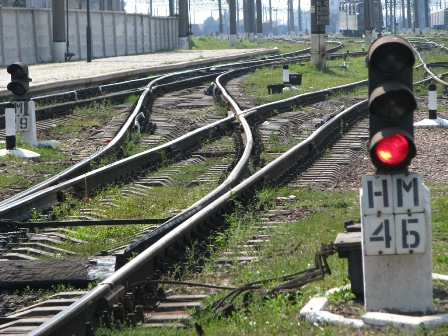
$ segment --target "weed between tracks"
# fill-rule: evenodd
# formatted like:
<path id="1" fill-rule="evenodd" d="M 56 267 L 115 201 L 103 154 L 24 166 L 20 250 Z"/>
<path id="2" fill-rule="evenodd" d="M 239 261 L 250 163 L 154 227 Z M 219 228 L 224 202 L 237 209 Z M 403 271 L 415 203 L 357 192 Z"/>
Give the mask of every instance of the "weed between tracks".
<path id="1" fill-rule="evenodd" d="M 171 176 L 171 182 L 167 186 L 154 185 L 146 196 L 127 194 L 125 185 L 108 188 L 94 197 L 82 200 L 69 199 L 59 206 L 52 208 L 53 219 L 66 219 L 81 216 L 83 209 L 88 208 L 101 213 L 102 218 L 120 219 L 135 218 L 167 218 L 192 204 L 206 195 L 215 185 L 209 182 L 191 183 L 201 177 L 211 168 L 217 164 L 222 163 L 221 159 L 208 159 L 201 164 L 187 165 L 176 168 L 177 172 Z M 88 256 L 128 242 L 129 238 L 138 233 L 145 225 L 112 225 L 110 226 L 91 227 L 87 226 L 72 228 L 76 232 L 70 235 L 76 238 L 88 241 L 85 245 L 70 246 L 70 248 L 81 255 Z M 168 177 L 172 171 L 168 168 L 162 168 L 157 172 L 149 172 L 145 178 L 156 178 L 164 175 L 165 170 Z"/>
<path id="2" fill-rule="evenodd" d="M 305 188 L 298 189 L 265 190 L 257 195 L 259 202 L 247 207 L 240 206 L 233 214 L 228 216 L 229 229 L 217 235 L 210 249 L 205 268 L 199 273 L 183 274 L 180 279 L 199 282 L 233 286 L 238 286 L 252 281 L 275 277 L 299 271 L 313 266 L 314 254 L 321 243 L 326 243 L 334 240 L 338 232 L 342 232 L 345 219 L 359 219 L 358 192 L 340 191 L 315 191 Z M 349 327 L 312 324 L 299 318 L 300 309 L 315 295 L 321 295 L 329 289 L 347 285 L 347 261 L 333 256 L 328 260 L 333 273 L 322 281 L 307 285 L 293 292 L 282 294 L 269 298 L 265 295 L 270 286 L 253 294 L 251 301 L 245 307 L 241 300 L 237 302 L 237 308 L 226 317 L 216 315 L 207 310 L 196 312 L 193 317 L 207 335 L 407 335 L 403 331 L 392 328 L 381 330 L 355 330 Z M 296 197 L 294 202 L 288 203 L 288 207 L 304 214 L 302 219 L 293 218 L 290 222 L 279 225 L 276 230 L 270 231 L 270 241 L 261 245 L 255 252 L 258 261 L 219 269 L 216 261 L 222 251 L 229 250 L 237 254 L 248 239 L 256 234 L 255 226 L 259 226 L 264 215 L 261 209 L 268 210 L 273 207 L 278 197 L 289 197 L 290 194 Z M 445 245 L 447 228 L 444 218 L 448 217 L 448 185 L 438 185 L 433 197 L 434 263 L 434 272 L 448 274 L 448 259 Z M 352 70 L 360 75 L 356 80 L 366 79 L 367 68 L 362 57 L 353 61 L 351 69 L 335 68 L 328 72 L 310 73 L 302 78 L 312 81 L 303 83 L 301 93 L 338 85 L 354 81 L 353 77 L 344 83 L 344 76 Z M 264 78 L 279 78 L 280 83 L 282 68 L 257 71 L 252 79 L 250 73 L 246 90 L 252 94 L 267 100 L 266 85 L 273 82 L 266 82 Z M 363 306 L 352 299 L 350 292 L 343 291 L 333 295 L 330 299 L 334 309 L 348 317 L 359 317 L 363 312 Z M 134 330 L 118 331 L 101 330 L 104 335 L 195 335 L 202 335 L 192 327 L 182 330 L 161 329 L 148 331 L 143 326 Z M 436 309 L 446 307 L 446 300 L 448 289 L 446 285 L 435 282 L 434 305 Z M 448 327 L 442 326 L 429 331 L 422 328 L 417 331 L 417 335 L 447 335 Z M 294 92 L 277 95 L 270 95 L 269 99 L 285 98 L 298 93 Z M 297 65 L 290 68 L 291 72 L 307 70 L 307 66 Z M 225 294 L 221 292 L 207 300 L 208 305 Z M 279 147 L 283 146 L 273 134 L 270 140 Z M 353 94 L 367 96 L 366 87 Z M 195 269 L 194 261 L 199 259 L 190 255 L 191 269 Z M 337 72 L 341 71 L 334 81 L 330 77 Z M 191 289 L 178 289 L 188 294 Z M 341 64 L 340 60 L 330 64 Z M 322 83 L 316 79 L 323 77 Z"/>
<path id="3" fill-rule="evenodd" d="M 265 189 L 257 194 L 258 202 L 244 206 L 240 204 L 233 213 L 227 216 L 228 229 L 216 235 L 206 254 L 199 257 L 190 250 L 191 256 L 186 258 L 191 264 L 190 269 L 197 269 L 194 265 L 199 258 L 207 258 L 203 272 L 192 272 L 178 276 L 177 280 L 228 286 L 239 286 L 254 281 L 279 277 L 309 268 L 314 266 L 314 254 L 321 243 L 327 243 L 334 240 L 338 232 L 342 232 L 344 220 L 359 218 L 358 191 L 316 191 L 309 188 L 284 188 L 282 189 Z M 253 292 L 249 301 L 244 301 L 242 297 L 236 300 L 235 307 L 228 315 L 217 315 L 208 309 L 192 312 L 194 320 L 202 329 L 205 335 L 386 335 L 408 335 L 404 331 L 389 327 L 382 330 L 369 329 L 357 330 L 348 327 L 316 324 L 301 320 L 299 316 L 300 309 L 315 295 L 322 295 L 328 290 L 334 288 L 343 289 L 330 295 L 330 310 L 351 318 L 359 318 L 364 313 L 362 303 L 357 302 L 349 290 L 343 288 L 347 284 L 347 261 L 334 255 L 328 259 L 332 273 L 322 281 L 314 282 L 292 291 L 273 296 L 267 296 L 268 290 L 279 282 L 268 283 L 260 290 Z M 267 229 L 266 234 L 270 235 L 270 240 L 261 244 L 253 253 L 259 260 L 247 263 L 237 263 L 230 267 L 219 266 L 217 260 L 224 251 L 233 251 L 237 257 L 249 240 L 259 233 L 258 229 L 259 225 L 268 226 L 266 218 L 273 223 L 272 229 Z M 192 326 L 182 330 L 175 330 L 167 328 L 149 330 L 141 326 L 134 329 L 112 330 L 100 329 L 99 335 L 173 335 L 202 335 Z M 439 215 L 433 217 L 434 232 L 446 230 L 446 225 L 442 220 L 448 216 L 448 185 L 440 186 L 434 193 L 433 212 Z M 440 312 L 448 312 L 448 284 L 434 281 L 434 309 Z M 416 335 L 446 335 L 448 327 L 442 326 L 430 331 L 420 328 Z M 434 260 L 434 269 L 442 273 L 448 273 L 448 265 L 447 258 Z M 215 291 L 214 296 L 207 299 L 205 304 L 209 305 L 224 295 L 227 291 Z M 442 248 L 445 238 L 439 237 L 434 240 L 435 252 Z M 174 290 L 178 293 L 198 293 L 196 289 L 185 287 Z M 271 211 L 279 208 L 280 203 L 282 212 Z"/>
<path id="4" fill-rule="evenodd" d="M 266 190 L 258 194 L 258 202 L 247 207 L 242 206 L 233 214 L 228 217 L 229 229 L 218 235 L 210 246 L 210 254 L 209 261 L 202 273 L 183 274 L 181 279 L 208 283 L 238 285 L 253 281 L 298 271 L 312 266 L 314 254 L 320 243 L 332 241 L 341 230 L 343 221 L 359 218 L 358 199 L 358 192 L 326 191 L 315 191 L 305 188 L 298 189 Z M 327 289 L 343 286 L 346 282 L 347 262 L 332 255 L 329 260 L 333 274 L 326 277 L 324 281 L 307 285 L 299 290 L 266 299 L 264 290 L 255 293 L 247 308 L 235 310 L 229 317 L 212 315 L 208 310 L 194 314 L 195 320 L 204 330 L 206 335 L 389 335 L 402 335 L 400 331 L 393 329 L 383 331 L 367 330 L 355 330 L 348 328 L 313 324 L 299 319 L 299 311 L 310 298 L 317 294 L 322 295 Z M 287 205 L 292 209 L 303 211 L 303 218 L 299 219 L 295 218 L 271 231 L 271 240 L 265 243 L 255 252 L 260 261 L 243 264 L 238 264 L 233 267 L 216 271 L 216 260 L 220 252 L 228 249 L 238 251 L 243 243 L 257 232 L 253 226 L 258 226 L 264 214 L 261 209 L 268 210 L 273 207 L 278 197 L 288 197 L 293 194 L 297 199 Z M 437 185 L 434 189 L 430 186 L 433 200 L 434 264 L 434 272 L 448 274 L 448 259 L 445 245 L 447 228 L 445 221 L 448 215 L 448 185 Z M 173 330 L 165 329 L 148 331 L 144 328 L 120 331 L 100 330 L 97 335 L 195 335 L 200 334 L 192 327 L 185 330 Z M 332 304 L 352 306 L 351 297 L 347 292 L 332 296 Z M 447 327 L 441 327 L 433 331 L 419 330 L 417 335 L 446 335 L 448 331 Z M 266 96 L 265 84 L 260 84 L 260 96 Z M 446 286 L 436 286 L 436 291 L 447 292 Z M 281 68 L 273 75 L 281 81 Z M 192 249 L 188 262 L 193 263 L 195 259 Z M 367 71 L 364 66 L 360 72 L 365 80 Z M 442 295 L 435 300 L 444 300 Z M 302 71 L 293 67 L 292 71 Z M 314 80 L 319 76 L 309 77 Z M 329 86 L 327 81 L 324 88 Z M 130 203 L 129 207 L 136 207 Z M 217 296 L 224 295 L 218 292 Z M 317 89 L 313 84 L 312 89 Z"/>
<path id="5" fill-rule="evenodd" d="M 49 148 L 32 146 L 25 142 L 21 136 L 17 133 L 16 140 L 16 148 L 21 148 L 33 151 L 41 155 L 40 162 L 36 162 L 11 155 L 0 157 L 0 201 L 11 196 L 8 192 L 8 188 L 14 189 L 18 192 L 22 190 L 30 187 L 46 179 L 71 166 L 77 160 L 77 156 L 81 150 L 88 150 L 90 146 L 94 147 L 91 152 L 98 149 L 102 144 L 89 144 L 88 138 L 104 127 L 112 117 L 112 111 L 114 106 L 108 103 L 103 104 L 95 104 L 89 107 L 80 108 L 73 111 L 73 118 L 60 123 L 58 119 L 55 119 L 53 124 L 49 127 L 39 131 L 37 135 L 37 140 L 41 141 L 56 140 L 60 142 L 59 146 Z M 0 149 L 5 149 L 5 144 L 0 142 Z"/>

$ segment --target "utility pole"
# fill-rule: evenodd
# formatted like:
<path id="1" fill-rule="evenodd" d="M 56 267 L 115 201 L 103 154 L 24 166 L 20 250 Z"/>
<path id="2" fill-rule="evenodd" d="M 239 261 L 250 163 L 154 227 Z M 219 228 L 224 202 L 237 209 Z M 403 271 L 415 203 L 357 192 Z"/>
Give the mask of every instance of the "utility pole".
<path id="1" fill-rule="evenodd" d="M 372 37 L 372 32 L 370 18 L 370 7 L 371 1 L 367 0 L 364 0 L 364 42 L 366 46 L 370 46 Z"/>
<path id="2" fill-rule="evenodd" d="M 276 34 L 277 36 L 278 34 L 278 9 L 274 9 L 275 13 L 275 24 L 276 30 L 275 28 Z"/>
<path id="3" fill-rule="evenodd" d="M 87 0 L 87 25 L 86 29 L 87 45 L 87 62 L 91 62 L 92 58 L 92 42 L 91 27 L 90 8 L 90 2 L 91 1 Z"/>
<path id="4" fill-rule="evenodd" d="M 219 34 L 222 35 L 223 33 L 223 28 L 222 11 L 222 5 L 221 0 L 218 0 L 218 4 L 219 18 Z"/>
<path id="5" fill-rule="evenodd" d="M 189 48 L 188 41 L 188 4 L 187 0 L 179 0 L 179 36 L 178 45 L 179 49 L 187 49 Z"/>
<path id="6" fill-rule="evenodd" d="M 272 34 L 273 25 L 272 24 L 272 0 L 269 0 L 269 33 Z"/>
<path id="7" fill-rule="evenodd" d="M 56 0 L 52 0 L 52 14 L 53 36 L 53 49 L 54 61 L 61 62 L 65 61 L 65 51 L 66 43 L 64 5 L 64 1 Z"/>
<path id="8" fill-rule="evenodd" d="M 247 25 L 248 29 L 249 39 L 250 43 L 255 41 L 255 15 L 254 0 L 246 0 L 247 4 L 247 11 L 245 12 L 247 15 Z"/>
<path id="9" fill-rule="evenodd" d="M 420 26 L 419 13 L 418 8 L 419 2 L 418 0 L 414 0 L 414 20 L 415 26 L 414 33 L 418 35 L 419 33 L 420 35 Z"/>
<path id="10" fill-rule="evenodd" d="M 236 23 L 237 25 L 236 18 L 236 0 L 228 0 L 229 2 L 229 11 L 230 27 L 230 31 L 229 40 L 230 46 L 235 46 L 237 43 L 237 28 Z"/>
<path id="11" fill-rule="evenodd" d="M 429 13 L 430 12 L 429 5 L 429 0 L 427 1 L 425 1 L 425 9 L 424 7 L 425 13 L 425 30 L 424 28 L 425 33 L 430 33 Z"/>
<path id="12" fill-rule="evenodd" d="M 294 20 L 293 1 L 294 0 L 288 0 L 289 22 L 289 26 L 288 24 L 289 29 L 289 33 L 290 35 L 294 35 L 295 31 Z"/>
<path id="13" fill-rule="evenodd" d="M 325 26 L 329 24 L 329 2 L 325 1 L 311 0 L 311 63 L 315 66 L 320 69 L 326 67 L 326 45 Z"/>
<path id="14" fill-rule="evenodd" d="M 262 21 L 263 23 L 262 16 L 262 7 L 261 0 L 256 0 L 256 4 L 257 20 L 256 24 L 257 28 L 257 42 L 259 43 L 263 43 L 263 36 Z"/>
<path id="15" fill-rule="evenodd" d="M 413 29 L 412 21 L 411 10 L 410 0 L 407 0 L 407 31 L 408 33 L 412 33 Z"/>

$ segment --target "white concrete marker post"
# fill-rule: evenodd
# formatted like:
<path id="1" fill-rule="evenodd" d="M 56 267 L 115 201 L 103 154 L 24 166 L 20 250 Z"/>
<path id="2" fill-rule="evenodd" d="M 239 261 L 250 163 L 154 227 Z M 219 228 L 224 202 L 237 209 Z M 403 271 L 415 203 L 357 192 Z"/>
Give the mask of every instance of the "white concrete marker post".
<path id="1" fill-rule="evenodd" d="M 428 98 L 428 105 L 429 115 L 429 119 L 437 119 L 437 89 L 436 85 L 432 83 L 432 84 L 429 85 Z"/>
<path id="2" fill-rule="evenodd" d="M 422 182 L 422 176 L 416 172 L 408 174 L 386 174 L 371 176 L 363 176 L 360 194 L 362 226 L 362 243 L 365 308 L 367 312 L 379 311 L 398 312 L 429 312 L 432 308 L 433 295 L 432 280 L 431 211 L 429 190 Z"/>
<path id="3" fill-rule="evenodd" d="M 448 121 L 444 119 L 437 117 L 437 86 L 433 83 L 429 84 L 428 97 L 428 110 L 429 114 L 428 119 L 424 119 L 414 123 L 414 128 L 448 128 Z"/>
<path id="4" fill-rule="evenodd" d="M 5 125 L 6 145 L 6 149 L 0 150 L 0 156 L 13 155 L 20 157 L 37 161 L 40 160 L 40 154 L 24 149 L 16 148 L 16 135 L 17 129 L 24 132 L 22 134 L 26 141 L 33 145 L 35 145 L 37 141 L 36 134 L 35 107 L 34 102 L 29 107 L 29 101 L 15 101 L 5 108 Z M 30 108 L 34 117 L 30 117 Z M 34 125 L 29 124 L 34 120 Z M 18 110 L 21 111 L 19 115 L 17 114 Z"/>
<path id="5" fill-rule="evenodd" d="M 16 144 L 16 129 L 15 110 L 14 106 L 12 104 L 8 104 L 8 105 L 5 109 L 5 122 L 6 150 L 11 150 L 15 148 Z"/>
<path id="6" fill-rule="evenodd" d="M 289 85 L 290 81 L 289 76 L 289 66 L 287 65 L 283 65 L 283 82 L 285 85 Z"/>

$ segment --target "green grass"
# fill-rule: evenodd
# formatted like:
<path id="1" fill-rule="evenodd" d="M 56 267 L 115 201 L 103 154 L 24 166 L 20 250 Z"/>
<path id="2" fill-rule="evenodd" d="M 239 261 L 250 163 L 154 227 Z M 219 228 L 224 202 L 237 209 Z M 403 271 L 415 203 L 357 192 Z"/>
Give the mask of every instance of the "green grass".
<path id="1" fill-rule="evenodd" d="M 245 207 L 240 206 L 234 213 L 228 216 L 229 228 L 216 237 L 210 262 L 202 273 L 190 275 L 196 282 L 217 283 L 225 280 L 231 285 L 238 285 L 257 280 L 276 277 L 308 268 L 314 264 L 314 254 L 321 243 L 333 241 L 338 233 L 343 231 L 343 222 L 350 219 L 357 220 L 359 216 L 359 196 L 357 191 L 319 191 L 306 188 L 285 188 L 279 189 L 266 189 L 256 194 L 260 203 Z M 322 295 L 326 290 L 347 285 L 347 261 L 334 255 L 329 258 L 330 267 L 333 273 L 322 281 L 307 285 L 293 293 L 267 298 L 264 291 L 256 292 L 250 304 L 243 310 L 241 306 L 234 313 L 227 317 L 216 316 L 207 310 L 195 315 L 195 321 L 201 325 L 207 335 L 344 335 L 350 334 L 365 335 L 408 335 L 404 331 L 389 327 L 380 331 L 371 329 L 364 331 L 358 331 L 342 326 L 319 325 L 300 320 L 299 315 L 300 309 L 316 294 Z M 272 232 L 271 241 L 257 251 L 259 262 L 242 265 L 237 265 L 226 273 L 216 273 L 213 261 L 224 249 L 235 249 L 256 233 L 254 226 L 260 225 L 261 214 L 255 211 L 261 204 L 267 209 L 273 206 L 277 197 L 287 197 L 291 195 L 296 197 L 294 202 L 288 203 L 291 209 L 302 210 L 305 215 L 302 220 L 282 225 Z M 343 70 L 337 66 L 342 60 L 327 62 L 330 68 L 321 71 L 308 64 L 300 65 L 290 65 L 290 72 L 303 72 L 302 93 L 353 82 L 367 78 L 367 69 L 362 57 L 355 60 L 349 59 L 350 69 Z M 446 240 L 448 208 L 448 185 L 440 184 L 430 187 L 432 196 L 434 272 L 448 274 L 448 254 L 446 250 Z M 267 101 L 265 88 L 268 83 L 265 79 L 277 78 L 282 81 L 282 68 L 275 69 L 270 68 L 248 75 L 247 88 L 250 93 L 258 97 L 259 102 Z M 165 329 L 153 331 L 154 335 L 196 335 L 192 327 L 185 330 L 175 330 Z M 342 290 L 330 298 L 333 304 L 345 304 L 351 301 L 351 292 Z M 427 331 L 424 327 L 417 330 L 417 335 L 444 335 L 448 333 L 446 325 Z M 120 335 L 145 335 L 146 329 L 132 331 L 116 333 Z M 447 290 L 447 284 L 435 282 L 435 292 Z M 287 98 L 287 94 L 273 95 L 272 99 Z M 367 89 L 354 93 L 367 96 Z M 274 133 L 269 139 L 274 142 L 279 141 Z M 110 331 L 105 334 L 115 335 Z"/>
<path id="2" fill-rule="evenodd" d="M 112 118 L 111 111 L 112 106 L 108 103 L 104 103 L 100 104 L 94 104 L 88 107 L 78 108 L 73 111 L 73 115 L 81 117 L 78 119 L 74 119 L 69 122 L 65 122 L 58 126 L 57 129 L 52 130 L 51 135 L 60 139 L 64 139 L 73 137 L 73 133 L 80 132 L 86 136 L 91 135 L 86 131 L 90 131 L 92 127 L 100 129 Z"/>
<path id="3" fill-rule="evenodd" d="M 194 37 L 194 36 L 190 38 L 190 49 L 195 50 L 208 50 L 231 49 L 242 49 L 265 48 L 278 48 L 280 53 L 287 53 L 291 52 L 305 49 L 309 48 L 309 44 L 303 43 L 289 43 L 291 44 L 274 42 L 266 38 L 262 44 L 256 42 L 251 42 L 245 38 L 238 38 L 236 46 L 230 46 L 229 39 L 222 39 L 214 37 L 204 36 Z"/>
<path id="4" fill-rule="evenodd" d="M 314 266 L 314 254 L 321 243 L 333 242 L 338 232 L 343 232 L 343 222 L 350 219 L 357 220 L 359 216 L 358 191 L 319 191 L 308 188 L 267 188 L 257 193 L 258 203 L 247 206 L 239 205 L 236 211 L 227 217 L 228 229 L 217 235 L 211 250 L 210 263 L 202 274 L 189 274 L 182 276 L 200 282 L 218 283 L 224 279 L 232 285 L 239 285 L 252 281 L 281 276 Z M 204 329 L 206 335 L 388 335 L 405 335 L 404 332 L 389 327 L 382 331 L 371 330 L 358 331 L 345 327 L 312 324 L 299 318 L 300 309 L 316 294 L 322 295 L 327 289 L 344 286 L 347 282 L 347 261 L 334 255 L 329 258 L 330 267 L 333 273 L 322 281 L 310 284 L 292 293 L 266 298 L 266 290 L 276 283 L 266 285 L 266 289 L 255 293 L 247 308 L 240 307 L 228 317 L 217 316 L 208 311 L 196 314 L 195 319 Z M 288 197 L 294 195 L 295 199 L 287 204 L 290 209 L 303 211 L 303 220 L 283 224 L 271 232 L 271 240 L 256 252 L 259 262 L 234 267 L 225 273 L 216 273 L 212 261 L 226 248 L 235 249 L 255 233 L 254 227 L 260 225 L 261 213 L 254 211 L 262 205 L 266 209 L 273 208 L 278 197 Z M 178 209 L 190 204 L 207 191 L 202 189 L 181 187 L 182 183 L 201 174 L 203 170 L 197 167 L 191 167 L 177 180 L 178 186 L 158 189 L 158 198 L 123 200 L 124 211 L 108 213 L 111 217 L 122 218 L 133 216 L 157 217 L 166 215 L 169 209 Z M 328 61 L 329 69 L 319 70 L 307 65 L 290 65 L 290 72 L 303 72 L 303 93 L 367 78 L 367 71 L 362 57 L 358 59 L 349 58 L 349 70 L 340 68 L 342 60 Z M 446 240 L 448 208 L 448 186 L 443 184 L 430 185 L 432 199 L 434 272 L 448 274 L 448 254 L 446 250 Z M 248 81 L 248 86 L 253 94 L 258 95 L 261 103 L 266 95 L 266 77 L 282 79 L 282 68 L 258 71 L 255 78 Z M 93 236 L 97 242 L 109 239 L 119 242 L 124 235 L 132 235 L 136 227 L 106 228 L 108 232 L 86 231 L 85 227 L 78 230 L 79 237 Z M 197 335 L 192 327 L 184 330 L 161 329 L 151 330 L 151 335 Z M 101 330 L 103 335 L 148 335 L 147 329 L 117 331 Z M 416 335 L 447 335 L 447 327 L 442 326 L 430 333 L 420 328 Z M 331 298 L 333 303 L 345 302 L 351 298 L 348 292 L 340 292 Z M 112 188 L 109 195 L 118 195 L 120 191 Z M 436 290 L 446 289 L 446 285 L 436 284 Z M 286 93 L 272 98 L 285 98 Z M 90 201 L 99 203 L 99 198 Z M 125 228 L 131 231 L 124 233 Z M 367 90 L 361 94 L 367 95 Z"/>
<path id="5" fill-rule="evenodd" d="M 302 81 L 301 85 L 295 86 L 297 90 L 291 91 L 285 91 L 279 94 L 268 94 L 267 86 L 273 84 L 279 84 L 283 83 L 283 67 L 269 67 L 250 73 L 245 81 L 245 92 L 256 97 L 256 102 L 260 104 L 290 97 L 309 92 L 325 89 L 331 87 L 347 84 L 367 79 L 367 67 L 366 69 L 364 58 L 360 57 L 349 57 L 345 62 L 343 59 L 335 60 L 327 60 L 327 67 L 321 70 L 314 66 L 309 62 L 303 62 L 299 64 L 289 64 L 289 73 L 302 73 Z M 367 87 L 356 90 L 355 94 L 364 94 L 367 98 Z M 349 66 L 343 69 L 344 62 Z"/>
<path id="6" fill-rule="evenodd" d="M 75 109 L 72 113 L 77 117 L 63 123 L 60 123 L 51 128 L 38 132 L 37 137 L 38 142 L 58 139 L 60 145 L 53 147 L 36 147 L 25 142 L 19 132 L 16 136 L 16 148 L 27 149 L 40 155 L 40 162 L 31 161 L 12 155 L 1 156 L 0 169 L 3 173 L 0 176 L 0 189 L 5 188 L 28 188 L 50 177 L 67 168 L 73 164 L 73 150 L 70 140 L 77 138 L 81 139 L 90 137 L 94 129 L 103 129 L 105 124 L 112 118 L 114 106 L 108 102 L 96 104 L 86 107 Z M 139 141 L 140 135 L 136 133 L 130 133 L 127 137 L 122 145 L 120 150 L 123 155 L 132 155 L 140 151 L 136 145 Z M 95 167 L 103 166 L 116 160 L 116 155 L 113 153 L 108 156 L 103 158 L 97 163 Z M 6 148 L 5 143 L 0 143 L 0 149 Z M 130 100 L 136 99 L 131 97 Z"/>
<path id="7" fill-rule="evenodd" d="M 334 240 L 338 232 L 343 231 L 343 221 L 359 218 L 359 196 L 357 191 L 318 191 L 307 188 L 266 188 L 257 193 L 258 203 L 247 206 L 239 205 L 234 213 L 226 218 L 230 228 L 216 237 L 215 249 L 211 256 L 206 268 L 201 274 L 195 274 L 183 279 L 200 283 L 220 283 L 224 280 L 231 286 L 242 285 L 249 282 L 278 277 L 309 268 L 314 266 L 314 254 L 321 243 L 327 243 Z M 346 275 L 348 266 L 346 260 L 334 255 L 328 258 L 329 264 L 332 274 L 326 276 L 323 281 L 314 282 L 292 292 L 271 296 L 266 295 L 271 287 L 279 283 L 275 281 L 265 285 L 263 289 L 253 293 L 248 305 L 243 306 L 241 299 L 236 300 L 236 309 L 228 316 L 217 315 L 208 309 L 194 313 L 194 321 L 202 327 L 206 335 L 356 335 L 408 335 L 405 331 L 390 327 L 379 330 L 371 328 L 361 331 L 347 327 L 311 323 L 300 319 L 299 314 L 302 307 L 315 295 L 322 295 L 328 290 L 334 288 L 342 288 L 328 297 L 332 305 L 353 305 L 353 295 L 344 287 L 348 282 Z M 256 231 L 253 227 L 260 225 L 261 212 L 252 211 L 263 205 L 266 210 L 273 208 L 277 198 L 295 196 L 295 199 L 288 202 L 286 208 L 303 210 L 304 216 L 302 220 L 282 224 L 270 231 L 271 240 L 262 245 L 255 253 L 259 261 L 243 265 L 239 264 L 221 273 L 217 272 L 213 260 L 225 249 L 235 249 L 253 235 Z M 433 192 L 433 225 L 440 230 L 440 235 L 435 235 L 435 254 L 439 254 L 437 248 L 442 249 L 445 239 L 441 233 L 447 229 L 443 219 L 448 215 L 448 185 L 438 185 Z M 195 335 L 195 330 L 191 327 L 183 330 L 174 330 L 166 328 L 151 330 L 151 335 Z M 443 303 L 448 289 L 447 283 L 434 281 L 435 302 Z M 143 328 L 132 330 L 113 331 L 101 330 L 106 335 L 145 335 L 148 331 Z M 418 328 L 416 335 L 445 335 L 448 331 L 447 326 L 439 326 L 430 332 L 424 328 Z M 446 274 L 447 258 L 439 257 L 434 259 L 434 269 Z M 206 303 L 210 304 L 226 293 L 222 290 L 214 297 L 208 299 Z"/>
<path id="8" fill-rule="evenodd" d="M 48 178 L 60 171 L 62 169 L 66 168 L 70 165 L 66 160 L 68 159 L 67 155 L 61 151 L 59 146 L 54 147 L 34 147 L 24 141 L 20 134 L 16 134 L 16 148 L 25 149 L 40 154 L 40 161 L 35 161 L 22 158 L 11 154 L 1 157 L 0 166 L 0 189 L 9 187 L 18 188 L 27 188 L 38 182 L 35 179 L 36 175 L 39 179 Z M 0 143 L 0 149 L 6 148 L 5 143 Z M 55 162 L 59 162 L 59 164 L 52 164 Z"/>
<path id="9" fill-rule="evenodd" d="M 259 202 L 250 206 L 238 205 L 236 211 L 227 217 L 229 228 L 216 237 L 216 245 L 207 267 L 202 273 L 192 275 L 192 280 L 202 283 L 220 283 L 226 278 L 230 285 L 239 285 L 258 280 L 279 277 L 306 269 L 314 266 L 314 255 L 321 243 L 327 243 L 334 240 L 336 233 L 342 230 L 344 220 L 358 216 L 358 204 L 356 192 L 316 192 L 307 188 L 294 189 L 286 188 L 279 190 L 268 188 L 258 193 Z M 207 335 L 297 335 L 311 331 L 320 334 L 320 328 L 300 320 L 298 315 L 301 308 L 313 296 L 346 282 L 346 261 L 333 256 L 329 260 L 334 274 L 326 277 L 325 281 L 314 283 L 292 292 L 267 298 L 265 294 L 272 286 L 279 283 L 266 284 L 264 290 L 255 292 L 248 307 L 241 308 L 241 301 L 237 300 L 237 310 L 228 317 L 220 317 L 208 310 L 195 314 L 195 321 L 201 325 Z M 273 207 L 277 197 L 288 197 L 292 194 L 297 198 L 287 205 L 292 209 L 306 208 L 307 217 L 302 220 L 283 224 L 271 231 L 271 241 L 264 244 L 256 253 L 260 261 L 244 265 L 238 264 L 223 273 L 217 272 L 213 260 L 225 249 L 235 249 L 256 233 L 255 226 L 260 225 L 261 213 L 254 211 L 262 203 L 267 209 Z M 155 335 L 195 335 L 191 327 L 185 330 L 156 329 L 151 332 Z M 123 335 L 143 335 L 144 330 L 137 330 L 117 333 Z M 108 335 L 114 335 L 109 331 L 105 331 Z M 330 326 L 328 330 L 337 330 Z M 212 302 L 215 298 L 207 301 Z"/>
<path id="10" fill-rule="evenodd" d="M 92 198 L 87 197 L 83 200 L 69 199 L 65 202 L 53 208 L 54 219 L 62 220 L 72 216 L 80 216 L 82 208 L 98 209 L 105 218 L 116 219 L 141 218 L 167 218 L 196 202 L 210 192 L 214 184 L 206 182 L 190 185 L 191 181 L 200 178 L 211 168 L 224 162 L 220 159 L 209 159 L 200 164 L 186 165 L 175 169 L 179 172 L 175 174 L 168 172 L 164 174 L 165 168 L 161 168 L 159 172 L 149 172 L 146 177 L 171 176 L 171 183 L 166 186 L 152 186 L 153 190 L 144 197 L 140 195 L 127 195 L 123 190 L 124 186 L 120 187 L 116 186 L 107 189 Z M 69 243 L 70 248 L 84 256 L 92 255 L 106 249 L 123 244 L 132 236 L 138 233 L 145 226 L 141 225 L 118 225 L 114 226 L 78 227 L 71 228 L 76 232 L 73 237 L 87 241 L 86 245 L 73 246 Z M 104 203 L 112 203 L 115 205 L 109 207 Z M 40 218 L 37 213 L 34 218 Z"/>
<path id="11" fill-rule="evenodd" d="M 448 217 L 448 185 L 444 184 L 427 185 L 430 189 L 432 204 L 432 214 L 433 248 L 433 270 L 435 273 L 448 274 L 448 253 L 446 249 L 446 243 L 448 228 L 448 224 L 446 220 Z"/>

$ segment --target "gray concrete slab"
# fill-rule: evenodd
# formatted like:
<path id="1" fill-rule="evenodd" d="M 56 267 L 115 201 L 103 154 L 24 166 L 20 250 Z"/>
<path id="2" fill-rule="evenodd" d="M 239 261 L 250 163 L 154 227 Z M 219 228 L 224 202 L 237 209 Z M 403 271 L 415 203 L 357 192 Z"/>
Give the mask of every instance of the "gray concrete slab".
<path id="1" fill-rule="evenodd" d="M 0 156 L 12 155 L 26 159 L 29 159 L 35 161 L 40 161 L 40 159 L 41 155 L 35 152 L 25 149 L 17 148 L 9 150 L 5 149 L 1 149 L 0 152 Z"/>
<path id="2" fill-rule="evenodd" d="M 357 329 L 368 327 L 375 327 L 379 328 L 391 325 L 411 333 L 415 333 L 419 327 L 423 326 L 428 329 L 434 328 L 448 323 L 448 313 L 438 313 L 430 315 L 424 315 L 420 316 L 401 314 L 394 314 L 382 312 L 366 312 L 360 319 L 349 318 L 326 311 L 325 308 L 329 302 L 329 295 L 334 292 L 338 291 L 342 288 L 335 288 L 328 291 L 325 296 L 312 298 L 300 311 L 300 317 L 314 323 L 318 323 L 350 326 Z M 431 278 L 434 280 L 448 281 L 448 275 L 437 274 L 433 273 Z"/>
<path id="3" fill-rule="evenodd" d="M 444 119 L 440 118 L 435 118 L 437 119 L 425 119 L 414 123 L 414 127 L 417 128 L 448 128 L 448 121 Z"/>

